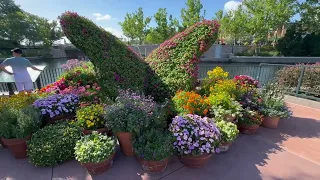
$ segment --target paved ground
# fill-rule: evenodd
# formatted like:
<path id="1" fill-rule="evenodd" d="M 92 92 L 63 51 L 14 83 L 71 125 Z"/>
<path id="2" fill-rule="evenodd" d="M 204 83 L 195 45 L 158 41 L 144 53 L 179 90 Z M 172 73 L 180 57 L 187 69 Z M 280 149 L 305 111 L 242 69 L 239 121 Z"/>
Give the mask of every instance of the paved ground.
<path id="1" fill-rule="evenodd" d="M 190 169 L 183 166 L 177 158 L 173 158 L 165 172 L 158 174 L 149 174 L 142 171 L 139 164 L 134 157 L 124 157 L 119 150 L 117 154 L 113 167 L 107 172 L 99 176 L 92 177 L 81 167 L 77 161 L 72 161 L 65 163 L 53 168 L 35 168 L 27 160 L 15 160 L 7 150 L 0 149 L 0 179 L 3 180 L 100 180 L 137 180 L 141 179 L 146 180 L 152 179 L 177 180 L 244 180 L 320 180 L 320 110 L 309 108 L 294 104 L 289 104 L 294 112 L 292 119 L 281 120 L 278 129 L 270 129 L 260 128 L 255 136 L 242 135 L 238 138 L 227 153 L 222 153 L 214 156 L 206 167 L 199 169 Z"/>

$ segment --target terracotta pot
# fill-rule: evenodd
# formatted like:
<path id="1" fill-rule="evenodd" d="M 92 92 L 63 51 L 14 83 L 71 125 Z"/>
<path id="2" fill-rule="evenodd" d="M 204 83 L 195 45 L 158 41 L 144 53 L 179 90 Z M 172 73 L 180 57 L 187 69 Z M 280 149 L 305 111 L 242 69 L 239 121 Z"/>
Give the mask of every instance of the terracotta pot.
<path id="1" fill-rule="evenodd" d="M 64 114 L 66 115 L 62 115 L 56 116 L 52 118 L 48 117 L 50 116 L 45 116 L 45 120 L 47 124 L 52 124 L 56 122 L 56 121 L 70 119 L 68 120 L 74 119 L 74 116 L 76 115 L 72 114 Z"/>
<path id="2" fill-rule="evenodd" d="M 240 124 L 239 127 L 239 131 L 244 134 L 250 135 L 255 134 L 257 130 L 259 127 L 260 126 L 256 124 L 248 125 L 244 124 Z"/>
<path id="3" fill-rule="evenodd" d="M 274 116 L 276 117 L 265 117 L 261 125 L 264 127 L 269 128 L 277 128 L 278 126 L 278 122 L 279 124 L 280 117 Z"/>
<path id="4" fill-rule="evenodd" d="M 121 149 L 122 153 L 127 156 L 131 156 L 135 155 L 133 148 L 132 141 L 132 133 L 128 132 L 119 132 L 117 133 L 116 134 L 117 138 L 118 138 Z"/>
<path id="5" fill-rule="evenodd" d="M 98 163 L 83 163 L 82 166 L 84 166 L 91 175 L 95 175 L 102 174 L 102 173 L 107 171 L 112 166 L 115 155 L 115 152 L 114 154 L 110 156 L 110 157 L 103 161 Z"/>
<path id="6" fill-rule="evenodd" d="M 169 158 L 164 159 L 159 161 L 150 161 L 144 160 L 144 159 L 137 156 L 137 158 L 141 165 L 144 170 L 148 172 L 152 172 L 157 173 L 161 172 L 165 170 L 168 164 Z"/>
<path id="7" fill-rule="evenodd" d="M 230 122 L 232 122 L 236 119 L 235 115 L 234 117 L 231 115 L 226 115 L 224 118 L 224 120 Z"/>
<path id="8" fill-rule="evenodd" d="M 7 147 L 3 142 L 1 137 L 0 140 L 0 144 L 2 148 L 7 148 Z"/>
<path id="9" fill-rule="evenodd" d="M 222 142 L 219 147 L 220 151 L 220 152 L 224 152 L 228 151 L 230 147 L 232 144 L 232 142 Z"/>
<path id="10" fill-rule="evenodd" d="M 207 163 L 210 159 L 212 155 L 213 154 L 204 153 L 204 154 L 197 156 L 188 155 L 184 155 L 179 157 L 180 161 L 186 166 L 190 168 L 200 168 L 207 164 Z"/>
<path id="11" fill-rule="evenodd" d="M 84 135 L 87 135 L 92 134 L 93 131 L 96 131 L 103 134 L 107 134 L 109 132 L 108 128 L 99 128 L 101 129 L 93 130 L 87 130 L 85 129 L 82 131 Z"/>
<path id="12" fill-rule="evenodd" d="M 26 141 L 31 139 L 31 135 L 25 138 L 21 139 L 8 139 L 2 138 L 3 143 L 7 146 L 10 151 L 11 151 L 15 158 L 20 159 L 26 158 L 27 156 L 27 146 Z"/>

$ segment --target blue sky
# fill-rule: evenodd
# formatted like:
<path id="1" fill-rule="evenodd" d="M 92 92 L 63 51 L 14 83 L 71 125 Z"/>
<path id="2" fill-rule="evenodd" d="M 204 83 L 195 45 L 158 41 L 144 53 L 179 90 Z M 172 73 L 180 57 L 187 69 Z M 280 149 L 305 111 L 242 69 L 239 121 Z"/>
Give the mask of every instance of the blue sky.
<path id="1" fill-rule="evenodd" d="M 33 14 L 44 17 L 50 20 L 55 20 L 61 14 L 67 10 L 75 11 L 79 14 L 91 19 L 96 23 L 107 30 L 110 31 L 117 36 L 121 36 L 122 34 L 121 28 L 117 23 L 124 20 L 125 14 L 128 12 L 132 12 L 136 10 L 140 7 L 142 7 L 145 15 L 147 16 L 151 16 L 155 14 L 159 8 L 167 8 L 167 12 L 177 18 L 180 18 L 180 14 L 181 10 L 185 5 L 186 0 L 41 0 L 43 1 L 35 0 L 15 0 L 16 4 L 20 5 L 22 9 Z M 219 9 L 224 9 L 224 5 L 230 0 L 201 0 L 202 3 L 207 13 L 206 18 L 211 19 L 214 15 Z M 227 8 L 231 8 L 237 3 L 229 3 Z M 154 23 L 150 24 L 153 25 Z"/>

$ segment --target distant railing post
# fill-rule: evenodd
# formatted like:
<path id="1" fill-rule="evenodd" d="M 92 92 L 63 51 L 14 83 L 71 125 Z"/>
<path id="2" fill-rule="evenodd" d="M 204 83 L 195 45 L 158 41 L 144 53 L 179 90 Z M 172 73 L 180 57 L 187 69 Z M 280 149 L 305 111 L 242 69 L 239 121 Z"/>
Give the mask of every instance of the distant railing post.
<path id="1" fill-rule="evenodd" d="M 302 86 L 302 81 L 305 70 L 305 66 L 302 66 L 302 68 L 298 82 L 298 84 L 296 88 L 296 91 L 295 95 L 298 96 L 300 90 L 301 84 Z"/>

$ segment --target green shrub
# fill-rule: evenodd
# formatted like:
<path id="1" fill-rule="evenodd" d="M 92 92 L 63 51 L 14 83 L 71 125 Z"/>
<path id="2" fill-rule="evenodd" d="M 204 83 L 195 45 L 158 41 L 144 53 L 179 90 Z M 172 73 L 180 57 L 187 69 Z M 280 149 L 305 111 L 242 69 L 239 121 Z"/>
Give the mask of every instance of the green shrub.
<path id="1" fill-rule="evenodd" d="M 98 163 L 105 160 L 110 157 L 114 152 L 115 154 L 115 148 L 116 144 L 114 139 L 98 133 L 98 132 L 94 131 L 91 135 L 88 135 L 83 137 L 79 140 L 78 140 L 74 149 L 75 149 L 75 156 L 78 161 L 82 163 Z"/>
<path id="2" fill-rule="evenodd" d="M 74 158 L 74 148 L 78 139 L 80 139 L 81 135 L 81 131 L 77 128 L 71 125 L 64 123 L 57 123 L 59 124 L 50 125 L 45 127 L 34 134 L 31 139 L 28 143 L 28 154 L 30 162 L 36 166 L 53 166 L 71 159 Z"/>
<path id="3" fill-rule="evenodd" d="M 206 52 L 217 39 L 217 33 L 220 25 L 215 21 L 206 21 L 196 23 L 196 24 L 188 28 L 184 31 L 176 35 L 163 43 L 149 55 L 146 59 L 152 69 L 156 74 L 156 76 L 151 76 L 149 80 L 150 85 L 147 90 L 147 94 L 150 94 L 157 99 L 162 99 L 164 94 L 163 90 L 169 90 L 169 97 L 174 95 L 179 90 L 184 90 L 189 91 L 194 89 L 197 78 L 198 70 L 197 65 L 200 61 L 200 57 Z M 158 77 L 162 80 L 163 84 L 159 84 L 158 79 L 152 79 Z"/>
<path id="4" fill-rule="evenodd" d="M 146 132 L 141 136 L 137 138 L 134 142 L 134 150 L 138 157 L 143 158 L 143 159 L 149 161 L 158 161 L 163 160 L 169 157 L 173 154 L 173 144 L 174 140 L 172 134 L 168 132 L 164 132 L 153 129 L 150 129 L 150 130 Z"/>
<path id="5" fill-rule="evenodd" d="M 36 132 L 40 127 L 42 123 L 42 116 L 39 110 L 32 107 L 28 107 L 21 109 L 5 108 L 1 111 L 0 116 L 0 137 L 3 137 L 8 139 L 19 138 L 24 138 Z"/>
<path id="6" fill-rule="evenodd" d="M 102 87 L 102 92 L 113 99 L 117 96 L 117 88 L 138 90 L 143 91 L 145 81 L 147 65 L 135 52 L 110 33 L 105 31 L 104 29 L 95 25 L 92 21 L 73 12 L 65 12 L 60 18 L 60 23 L 63 30 L 68 39 L 78 48 L 84 52 L 91 60 L 95 67 L 95 69 L 99 83 Z"/>

